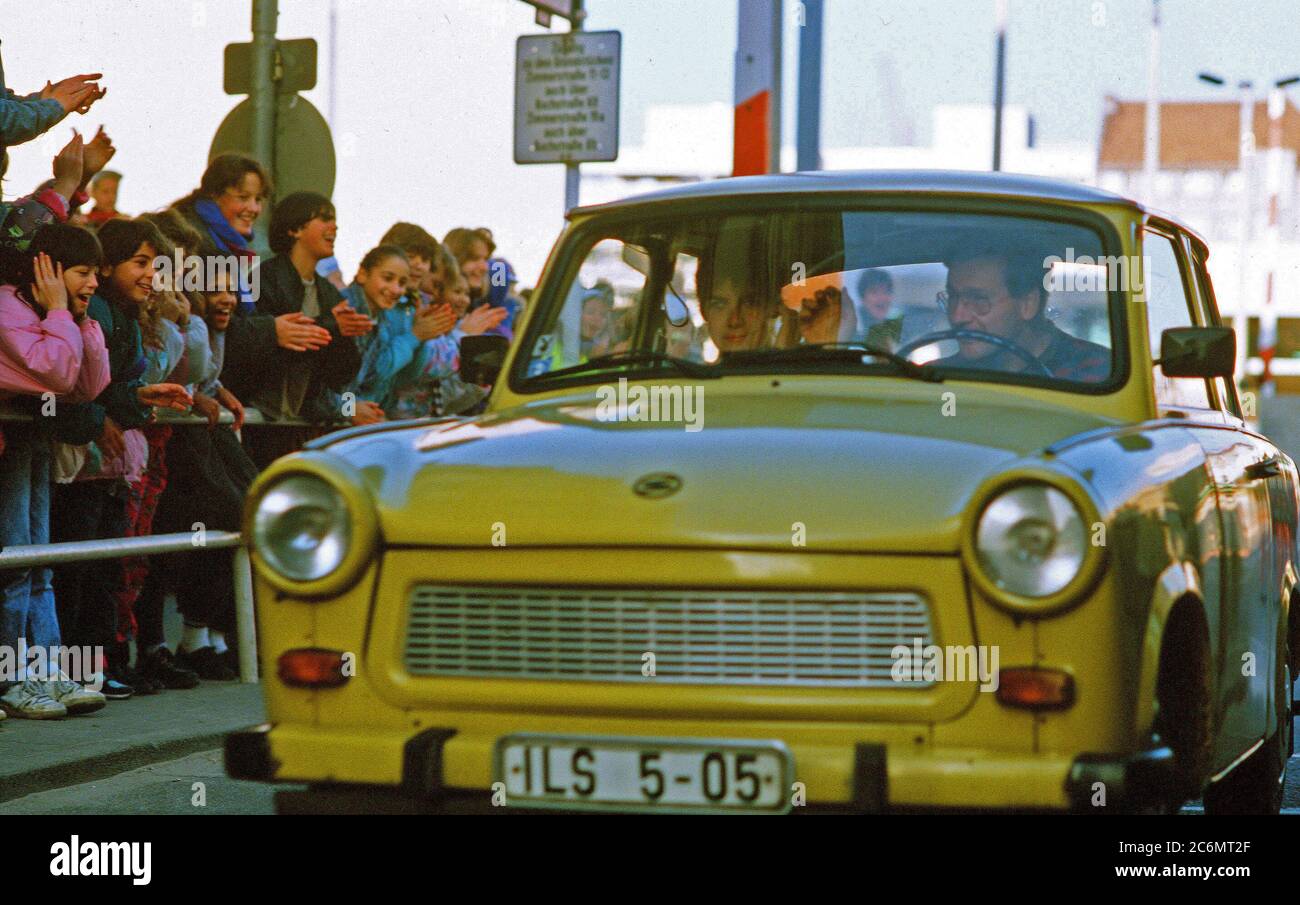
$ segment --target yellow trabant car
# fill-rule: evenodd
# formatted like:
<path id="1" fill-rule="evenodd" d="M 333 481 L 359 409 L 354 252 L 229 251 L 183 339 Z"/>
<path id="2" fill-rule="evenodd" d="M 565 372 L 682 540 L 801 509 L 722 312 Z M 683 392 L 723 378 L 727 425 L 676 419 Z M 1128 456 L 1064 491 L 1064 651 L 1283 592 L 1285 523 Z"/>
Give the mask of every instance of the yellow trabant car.
<path id="1" fill-rule="evenodd" d="M 664 812 L 953 809 L 1168 810 L 1200 796 L 1207 811 L 1277 812 L 1292 738 L 1292 679 L 1296 650 L 1297 473 L 1293 461 L 1250 426 L 1232 378 L 1237 342 L 1218 317 L 1204 242 L 1184 226 L 1114 194 L 1063 182 L 1001 174 L 884 172 L 797 174 L 722 180 L 573 211 L 513 338 L 464 338 L 460 377 L 493 388 L 483 413 L 343 430 L 273 464 L 249 492 L 245 530 L 253 561 L 268 724 L 229 737 L 225 764 L 231 776 L 306 785 L 278 796 L 281 811 L 590 810 Z"/>

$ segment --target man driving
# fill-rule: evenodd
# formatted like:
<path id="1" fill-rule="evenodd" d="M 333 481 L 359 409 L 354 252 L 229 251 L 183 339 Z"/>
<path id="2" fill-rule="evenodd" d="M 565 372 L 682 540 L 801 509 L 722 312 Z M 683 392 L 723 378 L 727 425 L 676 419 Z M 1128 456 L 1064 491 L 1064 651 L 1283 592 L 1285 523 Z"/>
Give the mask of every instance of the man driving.
<path id="1" fill-rule="evenodd" d="M 1110 374 L 1111 351 L 1103 346 L 1069 335 L 1046 317 L 1047 290 L 1044 284 L 1043 258 L 992 251 L 976 251 L 948 260 L 947 288 L 938 298 L 953 329 L 973 330 L 1003 338 L 1025 353 L 1014 352 L 1010 347 L 973 338 L 959 340 L 959 352 L 934 363 L 943 366 L 1045 375 L 1072 381 L 1101 382 Z"/>

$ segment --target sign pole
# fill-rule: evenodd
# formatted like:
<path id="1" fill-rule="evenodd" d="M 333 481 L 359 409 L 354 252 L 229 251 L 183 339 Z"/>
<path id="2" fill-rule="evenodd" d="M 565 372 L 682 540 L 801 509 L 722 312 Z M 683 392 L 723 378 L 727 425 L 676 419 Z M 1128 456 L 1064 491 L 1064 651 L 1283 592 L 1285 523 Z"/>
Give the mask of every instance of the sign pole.
<path id="1" fill-rule="evenodd" d="M 278 13 L 278 0 L 252 0 L 252 72 L 250 97 L 253 123 L 251 141 L 252 155 L 269 171 L 273 185 L 276 180 L 274 150 L 276 92 L 274 78 L 275 35 Z"/>
<path id="2" fill-rule="evenodd" d="M 566 214 L 579 204 L 580 177 L 580 163 L 572 161 L 565 161 L 565 186 L 564 209 Z M 584 26 L 585 13 L 583 9 L 583 0 L 574 0 L 573 11 L 573 17 L 571 21 L 571 32 L 581 31 Z"/>

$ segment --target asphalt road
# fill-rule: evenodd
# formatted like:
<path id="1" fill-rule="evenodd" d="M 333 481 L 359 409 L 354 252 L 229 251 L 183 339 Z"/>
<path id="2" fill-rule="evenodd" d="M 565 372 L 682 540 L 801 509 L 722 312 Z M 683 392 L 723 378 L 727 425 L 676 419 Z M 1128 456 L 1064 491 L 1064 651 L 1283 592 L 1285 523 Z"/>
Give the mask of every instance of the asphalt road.
<path id="1" fill-rule="evenodd" d="M 177 759 L 156 763 L 100 780 L 46 791 L 0 804 L 0 815 L 21 814 L 152 814 L 156 815 L 235 814 L 273 814 L 273 792 L 278 788 L 297 788 L 290 785 L 277 786 L 228 779 L 223 773 L 221 750 L 213 749 Z M 1300 815 L 1300 754 L 1292 758 L 1288 771 L 1283 808 L 1283 814 Z M 1183 809 L 1186 814 L 1199 814 L 1199 801 Z"/>
<path id="2" fill-rule="evenodd" d="M 100 780 L 45 791 L 0 804 L 0 815 L 23 814 L 75 815 L 84 814 L 155 815 L 238 814 L 273 814 L 273 793 L 278 788 L 298 788 L 290 785 L 279 786 L 229 779 L 224 774 L 221 749 L 215 749 L 172 760 L 159 762 Z"/>

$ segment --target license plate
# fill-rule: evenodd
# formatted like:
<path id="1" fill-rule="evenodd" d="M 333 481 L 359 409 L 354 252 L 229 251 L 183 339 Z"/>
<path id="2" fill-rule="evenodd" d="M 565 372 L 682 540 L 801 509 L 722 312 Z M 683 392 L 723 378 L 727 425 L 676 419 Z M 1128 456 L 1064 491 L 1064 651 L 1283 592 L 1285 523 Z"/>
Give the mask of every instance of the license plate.
<path id="1" fill-rule="evenodd" d="M 794 774 L 793 756 L 780 741 L 708 740 L 679 740 L 517 734 L 499 739 L 493 751 L 493 781 L 504 783 L 507 806 L 631 811 L 746 812 L 784 813 L 790 809 Z"/>

